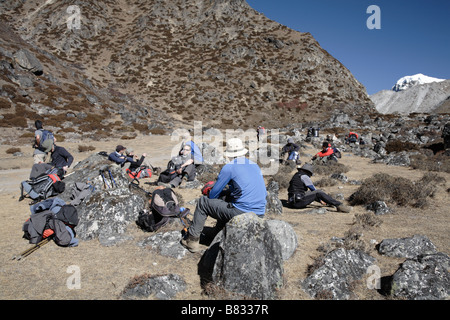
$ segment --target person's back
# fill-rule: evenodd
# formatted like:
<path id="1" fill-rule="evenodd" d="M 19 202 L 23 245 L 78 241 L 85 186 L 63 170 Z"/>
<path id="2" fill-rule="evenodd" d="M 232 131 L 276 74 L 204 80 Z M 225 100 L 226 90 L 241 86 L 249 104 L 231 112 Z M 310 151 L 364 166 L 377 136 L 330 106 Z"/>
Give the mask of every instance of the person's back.
<path id="1" fill-rule="evenodd" d="M 266 199 L 267 192 L 261 170 L 258 165 L 247 158 L 236 158 L 224 166 L 219 174 L 217 181 L 210 193 L 209 198 L 218 198 L 224 188 L 228 183 L 230 186 L 230 201 L 236 208 L 245 212 L 253 212 L 258 215 L 264 215 L 265 211 Z"/>

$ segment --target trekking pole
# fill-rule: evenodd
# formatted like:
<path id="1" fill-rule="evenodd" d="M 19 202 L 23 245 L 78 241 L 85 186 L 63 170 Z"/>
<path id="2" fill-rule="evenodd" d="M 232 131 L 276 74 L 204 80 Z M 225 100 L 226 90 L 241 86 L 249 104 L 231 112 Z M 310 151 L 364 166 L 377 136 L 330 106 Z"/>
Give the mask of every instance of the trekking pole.
<path id="1" fill-rule="evenodd" d="M 109 168 L 108 169 L 108 170 L 110 178 L 114 184 L 114 187 L 117 187 L 117 185 Z"/>
<path id="2" fill-rule="evenodd" d="M 104 172 L 101 170 L 99 170 L 100 175 L 102 176 L 102 181 L 103 179 L 105 189 L 109 189 L 109 184 L 108 184 L 104 175 Z"/>
<path id="3" fill-rule="evenodd" d="M 38 243 L 34 246 L 22 252 L 20 255 L 16 256 L 13 257 L 12 260 L 20 260 L 26 257 L 40 248 L 46 244 L 51 240 L 51 237 L 48 237 Z"/>

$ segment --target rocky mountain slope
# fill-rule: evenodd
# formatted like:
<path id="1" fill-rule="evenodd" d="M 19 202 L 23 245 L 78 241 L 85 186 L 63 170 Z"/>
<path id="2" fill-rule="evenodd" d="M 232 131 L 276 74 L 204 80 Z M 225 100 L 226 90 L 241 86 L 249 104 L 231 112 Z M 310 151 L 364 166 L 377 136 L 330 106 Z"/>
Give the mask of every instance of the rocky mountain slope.
<path id="1" fill-rule="evenodd" d="M 398 84 L 391 90 L 383 90 L 372 95 L 370 97 L 374 103 L 376 108 L 380 113 L 387 114 L 395 113 L 396 112 L 401 114 L 420 113 L 450 113 L 450 79 L 438 82 L 420 83 L 409 83 L 400 90 Z"/>
<path id="2" fill-rule="evenodd" d="M 319 119 L 332 110 L 341 110 L 349 115 L 376 112 L 364 88 L 343 65 L 322 48 L 310 33 L 297 32 L 270 20 L 250 7 L 244 0 L 177 0 L 163 1 L 134 0 L 76 1 L 31 0 L 23 2 L 5 1 L 0 3 L 2 25 L 0 58 L 3 70 L 1 78 L 1 127 L 27 127 L 40 115 L 49 126 L 60 126 L 61 130 L 76 137 L 88 135 L 100 139 L 114 130 L 130 137 L 137 131 L 170 130 L 172 126 L 190 126 L 194 120 L 201 120 L 204 126 L 251 128 L 259 124 L 275 127 L 295 121 Z M 39 75 L 18 65 L 14 55 L 24 47 L 34 55 L 44 68 Z M 20 113 L 22 120 L 11 121 Z"/>

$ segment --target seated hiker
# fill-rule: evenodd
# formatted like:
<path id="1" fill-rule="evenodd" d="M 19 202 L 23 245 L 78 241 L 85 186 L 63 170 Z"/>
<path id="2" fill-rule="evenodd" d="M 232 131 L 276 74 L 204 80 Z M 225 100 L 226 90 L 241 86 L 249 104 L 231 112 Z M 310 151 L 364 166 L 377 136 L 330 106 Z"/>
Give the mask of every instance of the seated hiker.
<path id="1" fill-rule="evenodd" d="M 73 162 L 74 158 L 73 157 L 65 148 L 53 144 L 51 151 L 51 165 L 56 168 L 62 168 L 65 173 Z"/>
<path id="2" fill-rule="evenodd" d="M 108 159 L 121 166 L 123 166 L 126 162 L 131 160 L 131 158 L 127 157 L 124 153 L 126 149 L 124 146 L 120 145 L 119 144 L 116 148 L 116 150 L 110 154 L 109 153 Z"/>
<path id="3" fill-rule="evenodd" d="M 288 162 L 286 161 L 294 161 L 298 164 L 300 164 L 299 151 L 300 148 L 299 145 L 295 144 L 293 138 L 288 138 L 287 140 L 287 144 L 282 148 L 281 153 L 281 158 L 282 156 L 281 163 L 284 164 Z"/>
<path id="4" fill-rule="evenodd" d="M 324 141 L 322 145 L 322 150 L 319 152 L 311 159 L 313 162 L 318 161 L 326 162 L 330 160 L 337 161 L 339 161 L 334 153 L 335 151 L 331 146 L 331 145 L 328 141 Z"/>
<path id="5" fill-rule="evenodd" d="M 202 154 L 199 147 L 193 142 L 189 133 L 183 135 L 182 139 L 183 139 L 181 144 L 180 151 L 180 153 L 185 145 L 189 145 L 191 148 L 191 153 L 193 157 L 194 163 L 195 165 L 199 165 L 203 163 L 203 159 Z"/>
<path id="6" fill-rule="evenodd" d="M 313 165 L 306 163 L 302 167 L 298 166 L 297 168 L 298 172 L 294 175 L 289 184 L 288 191 L 288 206 L 298 209 L 304 208 L 311 203 L 315 201 L 326 204 L 331 206 L 335 206 L 338 212 L 350 212 L 350 208 L 346 206 L 339 201 L 336 200 L 321 190 L 317 190 L 312 182 L 311 177 L 313 174 Z"/>
<path id="7" fill-rule="evenodd" d="M 189 228 L 185 239 L 180 243 L 192 252 L 198 252 L 200 249 L 199 239 L 204 227 L 205 222 L 208 216 L 217 220 L 213 233 L 217 234 L 225 225 L 230 220 L 235 216 L 239 215 L 246 212 L 253 212 L 260 217 L 263 217 L 265 213 L 266 199 L 267 193 L 261 170 L 259 166 L 244 156 L 248 153 L 241 140 L 236 137 L 227 141 L 227 149 L 224 156 L 231 158 L 230 162 L 223 166 L 214 185 L 207 196 L 200 197 L 195 208 L 192 225 Z M 228 184 L 228 201 L 221 200 L 222 192 Z"/>
<path id="8" fill-rule="evenodd" d="M 345 142 L 346 144 L 355 143 L 358 141 L 359 137 L 359 135 L 355 132 L 349 132 L 349 134 L 346 139 Z"/>
<path id="9" fill-rule="evenodd" d="M 171 178 L 169 184 L 173 187 L 178 187 L 181 183 L 184 176 L 186 176 L 188 181 L 192 181 L 195 179 L 195 175 L 196 171 L 195 172 L 194 158 L 192 154 L 192 150 L 190 144 L 185 144 L 180 152 L 178 156 L 172 158 L 172 162 L 175 170 L 175 174 Z"/>
<path id="10" fill-rule="evenodd" d="M 139 179 L 149 177 L 151 177 L 153 168 L 149 162 L 146 153 L 143 153 L 140 158 L 134 154 L 134 150 L 130 148 L 131 149 L 126 149 L 125 153 L 129 159 L 129 166 L 126 170 L 131 179 Z"/>

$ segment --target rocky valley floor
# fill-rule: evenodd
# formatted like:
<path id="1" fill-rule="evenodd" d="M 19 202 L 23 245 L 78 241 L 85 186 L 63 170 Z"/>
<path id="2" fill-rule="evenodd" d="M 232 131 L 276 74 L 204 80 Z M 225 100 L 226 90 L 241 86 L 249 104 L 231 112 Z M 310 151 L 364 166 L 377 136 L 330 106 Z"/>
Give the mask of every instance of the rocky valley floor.
<path id="1" fill-rule="evenodd" d="M 27 146 L 13 146 L 22 148 L 23 156 L 15 157 L 4 152 L 0 153 L 0 200 L 2 204 L 0 232 L 0 300 L 52 299 L 109 300 L 121 299 L 121 293 L 132 278 L 144 274 L 159 275 L 173 273 L 180 275 L 187 284 L 186 290 L 177 294 L 175 300 L 197 300 L 218 298 L 204 295 L 196 269 L 202 254 L 188 254 L 180 260 L 163 256 L 150 249 L 140 247 L 136 244 L 153 234 L 144 232 L 135 225 L 130 223 L 127 232 L 133 239 L 111 247 L 102 246 L 98 240 L 82 241 L 76 248 L 61 248 L 51 242 L 22 261 L 10 260 L 16 255 L 31 246 L 22 236 L 22 225 L 30 214 L 28 201 L 19 202 L 19 184 L 28 177 L 33 162 L 31 148 Z M 380 268 L 382 277 L 391 276 L 405 259 L 386 257 L 377 253 L 375 246 L 384 239 L 411 237 L 415 235 L 426 235 L 440 252 L 449 253 L 450 241 L 449 223 L 450 219 L 448 192 L 450 181 L 450 174 L 440 173 L 446 180 L 445 185 L 439 186 L 428 207 L 424 209 L 405 207 L 395 207 L 394 212 L 379 216 L 382 221 L 381 226 L 358 229 L 369 254 L 376 258 L 376 265 Z M 300 282 L 306 278 L 308 268 L 321 253 L 318 249 L 330 243 L 332 238 L 343 238 L 355 225 L 355 215 L 367 212 L 363 206 L 355 206 L 350 213 L 340 213 L 329 207 L 324 214 L 311 213 L 309 209 L 295 210 L 284 207 L 281 215 L 271 215 L 266 219 L 281 219 L 291 224 L 298 238 L 298 246 L 291 258 L 284 263 L 284 285 L 279 294 L 281 300 L 308 300 L 313 299 L 300 287 Z M 368 159 L 344 152 L 340 162 L 351 168 L 346 174 L 349 180 L 363 180 L 381 172 L 396 177 L 403 177 L 416 182 L 425 172 L 405 167 L 391 166 L 379 163 L 375 164 Z M 134 149 L 138 154 L 146 152 L 155 166 L 165 167 L 172 148 L 176 143 L 168 136 L 150 135 L 119 142 Z M 88 152 L 79 152 L 77 142 L 60 143 L 73 154 L 77 163 L 94 152 L 113 150 L 119 141 L 89 141 L 82 144 L 93 146 L 95 150 Z M 389 299 L 375 290 L 367 288 L 366 278 L 355 282 L 352 299 L 363 300 L 376 300 Z M 336 186 L 321 188 L 331 194 L 342 193 L 346 200 L 360 186 L 339 182 Z M 69 289 L 67 285 L 73 265 L 80 269 L 81 289 Z M 185 203 L 202 195 L 199 189 L 177 189 Z M 279 198 L 283 201 L 287 199 L 287 189 L 280 189 Z M 317 151 L 309 145 L 303 153 L 312 155 Z M 195 207 L 185 204 L 193 212 Z M 319 175 L 313 177 L 313 181 L 320 179 Z M 310 160 L 302 156 L 302 162 Z M 155 175 L 149 181 L 156 181 Z M 209 218 L 207 223 L 214 223 Z M 10 146 L 4 146 L 5 151 Z"/>

